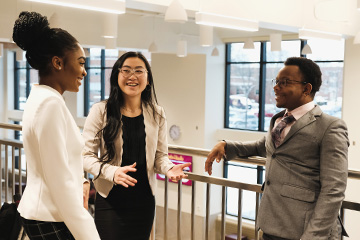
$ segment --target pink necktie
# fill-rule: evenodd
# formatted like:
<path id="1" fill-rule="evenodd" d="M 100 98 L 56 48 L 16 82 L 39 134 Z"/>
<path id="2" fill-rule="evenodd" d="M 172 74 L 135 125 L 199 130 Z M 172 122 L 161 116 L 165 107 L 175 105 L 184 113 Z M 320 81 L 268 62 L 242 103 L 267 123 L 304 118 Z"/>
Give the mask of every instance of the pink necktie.
<path id="1" fill-rule="evenodd" d="M 281 139 L 281 133 L 288 124 L 296 120 L 295 119 L 292 115 L 287 115 L 287 113 L 283 119 L 281 119 L 281 120 L 276 127 L 272 130 L 271 134 L 273 142 L 276 148 L 280 145 Z"/>

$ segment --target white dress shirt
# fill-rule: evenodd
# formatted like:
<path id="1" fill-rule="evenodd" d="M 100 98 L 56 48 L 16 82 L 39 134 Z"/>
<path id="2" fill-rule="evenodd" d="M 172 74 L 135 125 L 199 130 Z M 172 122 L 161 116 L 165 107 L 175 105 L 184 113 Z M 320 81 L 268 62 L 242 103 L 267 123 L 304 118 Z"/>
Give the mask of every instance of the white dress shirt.
<path id="1" fill-rule="evenodd" d="M 51 87 L 44 85 L 34 85 L 26 104 L 23 116 L 23 141 L 27 164 L 27 184 L 18 208 L 20 215 L 26 219 L 42 221 L 64 222 L 76 239 L 79 240 L 100 239 L 98 234 L 92 217 L 83 206 L 83 166 L 81 154 L 84 144 L 82 137 L 76 124 L 65 104 L 64 100 L 60 93 Z"/>

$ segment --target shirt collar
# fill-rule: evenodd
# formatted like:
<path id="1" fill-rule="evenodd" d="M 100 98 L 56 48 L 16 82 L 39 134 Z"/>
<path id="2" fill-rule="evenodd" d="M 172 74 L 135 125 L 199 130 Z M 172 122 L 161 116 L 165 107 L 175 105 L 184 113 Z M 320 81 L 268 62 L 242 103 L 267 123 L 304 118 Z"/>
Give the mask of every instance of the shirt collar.
<path id="1" fill-rule="evenodd" d="M 315 103 L 312 101 L 310 102 L 305 104 L 291 111 L 286 110 L 285 114 L 287 113 L 293 115 L 295 119 L 296 120 L 300 119 L 300 118 L 315 107 Z"/>

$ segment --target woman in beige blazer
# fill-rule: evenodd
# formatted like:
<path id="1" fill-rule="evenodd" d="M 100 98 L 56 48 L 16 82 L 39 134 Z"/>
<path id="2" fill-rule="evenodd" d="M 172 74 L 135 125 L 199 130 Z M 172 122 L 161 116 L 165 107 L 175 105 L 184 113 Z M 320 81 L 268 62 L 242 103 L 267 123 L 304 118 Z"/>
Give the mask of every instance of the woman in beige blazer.
<path id="1" fill-rule="evenodd" d="M 33 85 L 25 106 L 23 117 L 23 141 L 27 164 L 27 185 L 19 205 L 18 210 L 22 218 L 24 229 L 31 240 L 43 239 L 61 239 L 94 240 L 100 239 L 92 217 L 83 206 L 83 164 L 81 154 L 84 143 L 79 130 L 66 105 L 62 95 L 64 91 L 78 92 L 81 81 L 86 74 L 85 67 L 85 54 L 83 49 L 75 38 L 63 29 L 50 28 L 47 18 L 35 12 L 22 12 L 16 21 L 13 32 L 13 38 L 16 44 L 25 51 L 28 63 L 35 69 L 39 70 L 39 84 Z"/>
<path id="2" fill-rule="evenodd" d="M 83 136 L 85 140 L 84 157 L 84 166 L 86 170 L 95 176 L 94 184 L 97 191 L 95 206 L 95 222 L 102 240 L 112 239 L 116 240 L 123 239 L 129 240 L 134 239 L 149 239 L 154 217 L 155 205 L 155 173 L 165 174 L 171 179 L 177 181 L 186 176 L 182 170 L 191 164 L 174 165 L 168 158 L 168 151 L 166 130 L 167 130 L 164 110 L 157 103 L 150 65 L 142 53 L 128 52 L 121 56 L 113 66 L 110 81 L 111 87 L 109 99 L 96 104 L 92 108 L 86 120 L 83 132 Z"/>

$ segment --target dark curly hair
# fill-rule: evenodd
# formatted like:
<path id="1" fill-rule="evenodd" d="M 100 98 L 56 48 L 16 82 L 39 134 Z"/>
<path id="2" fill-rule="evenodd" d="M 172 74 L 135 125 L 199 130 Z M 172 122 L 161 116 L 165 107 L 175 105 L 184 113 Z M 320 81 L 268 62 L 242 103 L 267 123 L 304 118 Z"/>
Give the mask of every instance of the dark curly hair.
<path id="1" fill-rule="evenodd" d="M 310 95 L 314 98 L 316 92 L 320 89 L 322 82 L 322 74 L 320 68 L 316 63 L 309 59 L 302 57 L 290 57 L 285 61 L 284 65 L 286 66 L 293 65 L 298 66 L 301 73 L 304 81 L 311 84 L 312 85 L 312 89 Z"/>
<path id="2" fill-rule="evenodd" d="M 46 16 L 43 16 L 36 12 L 30 12 L 24 11 L 20 13 L 19 17 L 15 22 L 13 30 L 13 40 L 18 46 L 26 52 L 26 57 L 29 64 L 35 69 L 39 70 L 39 76 L 44 76 L 48 74 L 50 69 L 49 65 L 53 56 L 64 57 L 67 51 L 76 50 L 78 47 L 78 41 L 73 36 L 63 29 L 57 28 L 50 28 L 49 23 Z"/>
<path id="3" fill-rule="evenodd" d="M 96 134 L 100 135 L 104 139 L 104 143 L 106 151 L 104 155 L 100 157 L 101 166 L 98 174 L 94 180 L 98 178 L 101 172 L 102 168 L 104 164 L 109 163 L 113 160 L 116 154 L 115 149 L 115 140 L 117 136 L 122 125 L 121 122 L 121 113 L 120 109 L 124 104 L 123 92 L 119 86 L 118 82 L 119 70 L 123 65 L 126 59 L 131 58 L 138 58 L 143 61 L 148 72 L 148 84 L 144 90 L 141 94 L 141 102 L 152 110 L 152 115 L 155 121 L 162 117 L 156 110 L 155 107 L 157 101 L 152 73 L 150 65 L 145 57 L 139 52 L 127 52 L 120 57 L 115 63 L 112 69 L 110 80 L 110 92 L 109 97 L 106 101 L 106 113 L 107 121 L 105 127 Z"/>

